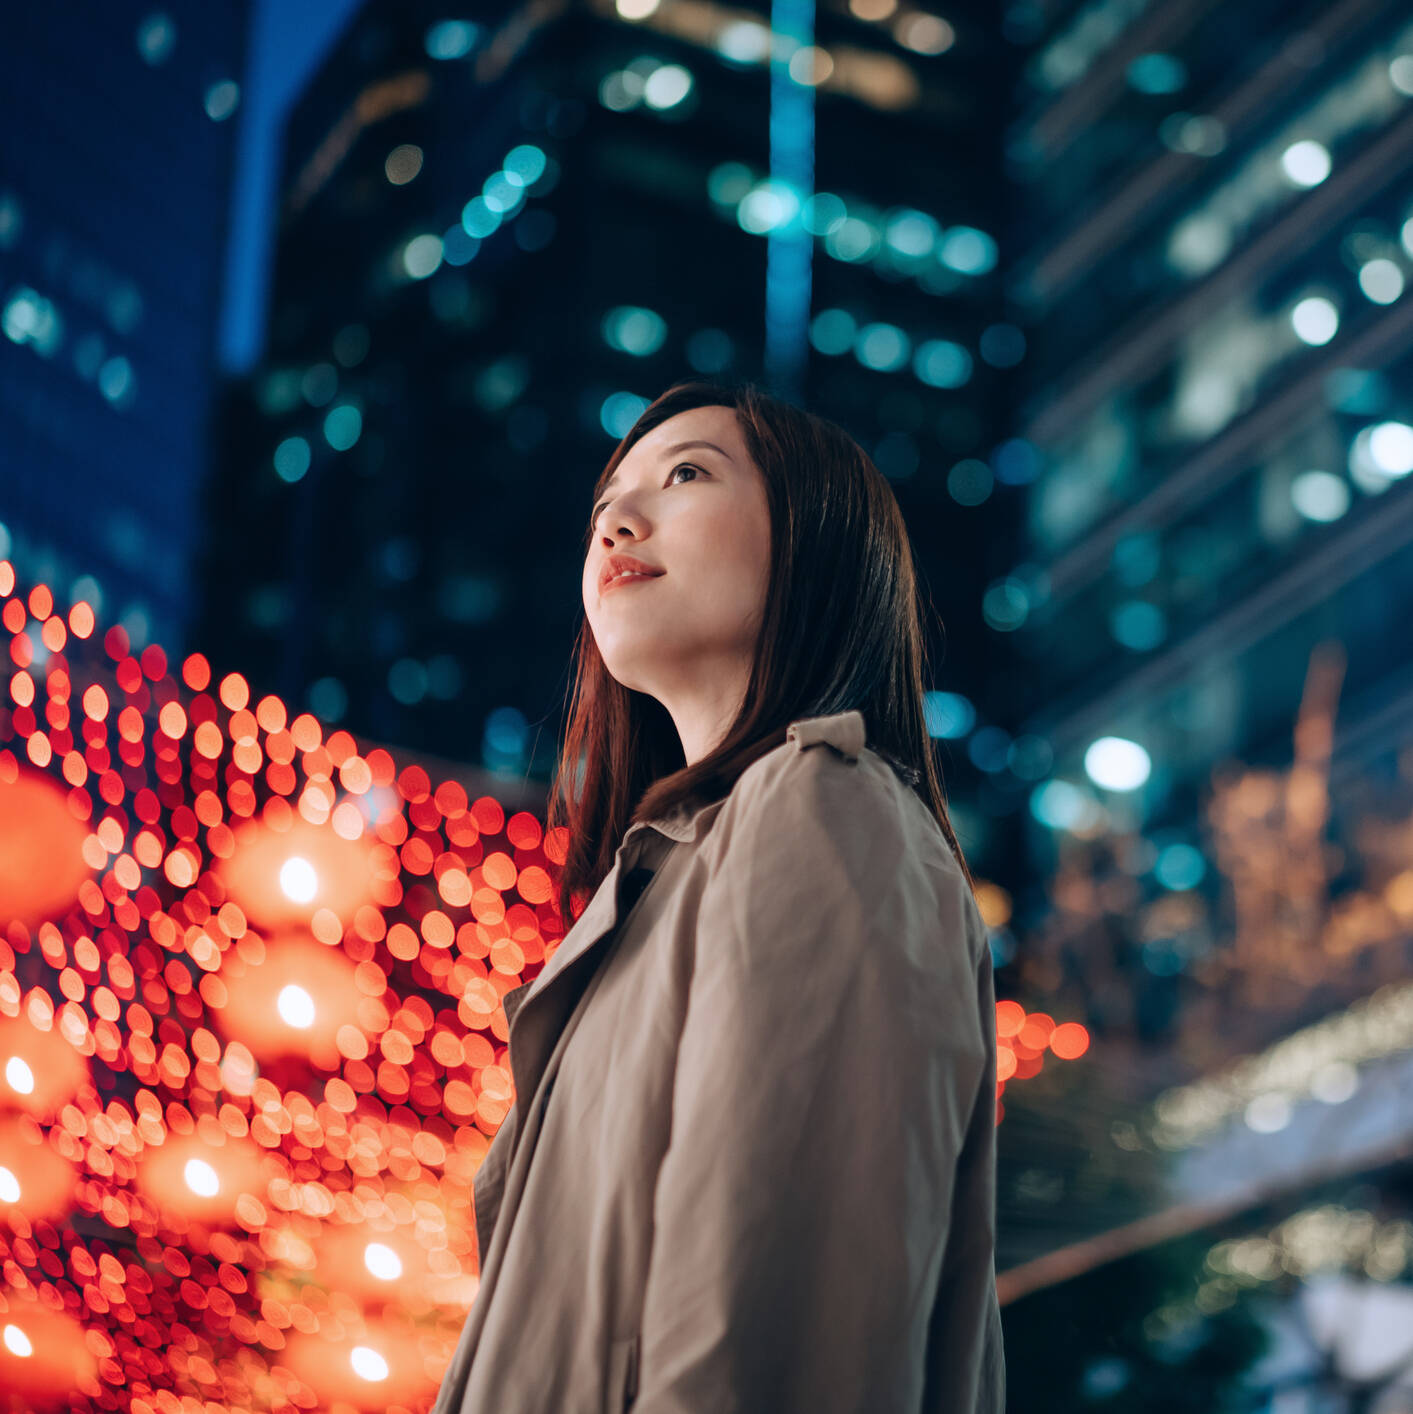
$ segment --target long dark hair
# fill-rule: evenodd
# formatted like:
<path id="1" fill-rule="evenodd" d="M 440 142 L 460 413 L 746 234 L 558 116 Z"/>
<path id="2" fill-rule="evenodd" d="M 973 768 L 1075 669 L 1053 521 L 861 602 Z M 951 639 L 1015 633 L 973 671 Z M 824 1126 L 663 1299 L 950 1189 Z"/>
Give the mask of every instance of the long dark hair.
<path id="1" fill-rule="evenodd" d="M 975 886 L 950 821 L 923 709 L 927 667 L 921 592 L 906 526 L 891 488 L 868 455 L 841 427 L 746 382 L 732 386 L 687 380 L 671 386 L 643 412 L 612 454 L 593 491 L 594 501 L 629 449 L 643 436 L 676 413 L 703 406 L 733 407 L 752 459 L 763 474 L 771 523 L 771 560 L 764 615 L 747 689 L 738 715 L 717 748 L 689 767 L 673 720 L 656 698 L 624 688 L 608 671 L 584 617 L 578 630 L 567 729 L 547 809 L 547 823 L 568 829 L 567 853 L 559 881 L 559 905 L 566 927 L 608 873 L 627 826 L 687 806 L 721 800 L 748 765 L 785 740 L 786 727 L 796 719 L 858 709 L 864 714 L 869 743 L 920 796 L 936 818 L 969 886 Z M 594 527 L 588 526 L 581 556 L 587 555 Z"/>

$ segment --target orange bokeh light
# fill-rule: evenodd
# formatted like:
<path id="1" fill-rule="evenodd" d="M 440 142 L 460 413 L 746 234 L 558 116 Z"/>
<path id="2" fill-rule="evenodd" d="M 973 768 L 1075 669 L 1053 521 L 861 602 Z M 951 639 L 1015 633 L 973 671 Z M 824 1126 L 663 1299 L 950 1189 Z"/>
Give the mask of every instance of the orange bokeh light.
<path id="1" fill-rule="evenodd" d="M 1024 1008 L 1018 1003 L 1009 999 L 996 1003 L 996 1026 L 998 1036 L 1004 1039 L 1016 1036 L 1025 1022 L 1026 1014 Z"/>
<path id="2" fill-rule="evenodd" d="M 6 1218 L 12 1211 L 20 1213 L 30 1222 L 53 1218 L 65 1213 L 72 1205 L 77 1176 L 74 1166 L 49 1143 L 33 1120 L 18 1114 L 0 1114 L 0 1219 Z"/>
<path id="3" fill-rule="evenodd" d="M 210 1128 L 211 1139 L 199 1133 L 185 1135 L 168 1132 L 162 1144 L 148 1149 L 138 1164 L 137 1186 L 167 1214 L 209 1224 L 231 1223 L 242 1195 L 249 1194 L 263 1201 L 270 1176 L 265 1167 L 267 1157 L 253 1140 L 226 1135 L 223 1130 Z"/>
<path id="4" fill-rule="evenodd" d="M 96 1380 L 97 1362 L 80 1322 L 66 1313 L 52 1309 L 32 1294 L 8 1288 L 0 1297 L 0 1387 L 11 1400 L 10 1409 L 20 1409 L 58 1401 L 76 1391 L 94 1395 L 101 1393 Z"/>
<path id="5" fill-rule="evenodd" d="M 81 884 L 91 873 L 81 854 L 87 826 L 70 812 L 62 789 L 50 776 L 23 769 L 12 783 L 0 778 L 0 899 L 4 903 L 2 923 L 15 918 L 29 927 L 67 910 L 74 902 Z"/>
<path id="6" fill-rule="evenodd" d="M 223 1032 L 245 1044 L 255 1056 L 266 1059 L 287 1054 L 307 1055 L 312 1065 L 326 1070 L 336 1068 L 344 1058 L 338 1040 L 345 1027 L 359 1032 L 360 1005 L 367 997 L 358 982 L 357 966 L 342 952 L 304 935 L 286 934 L 265 941 L 260 961 L 246 961 L 249 946 L 226 956 L 220 975 L 227 988 L 227 999 L 216 1015 Z M 366 1055 L 366 1044 L 358 1044 L 353 1049 Z"/>
<path id="7" fill-rule="evenodd" d="M 426 1294 L 431 1278 L 427 1252 L 407 1230 L 384 1231 L 371 1224 L 328 1229 L 318 1240 L 316 1273 L 331 1289 L 349 1293 L 362 1303 L 373 1305 L 383 1302 L 408 1305 L 408 1293 Z"/>
<path id="8" fill-rule="evenodd" d="M 1054 1054 L 1063 1059 L 1076 1059 L 1085 1053 L 1089 1047 L 1090 1039 L 1088 1030 L 1080 1023 L 1068 1022 L 1057 1026 L 1049 1039 L 1049 1045 Z"/>
<path id="9" fill-rule="evenodd" d="M 1043 1012 L 1029 1013 L 1017 1034 L 1017 1040 L 1025 1047 L 1033 1051 L 1043 1050 L 1046 1045 L 1055 1026 L 1053 1018 Z"/>
<path id="10" fill-rule="evenodd" d="M 219 862 L 216 871 L 232 897 L 252 920 L 268 927 L 308 924 L 319 910 L 326 908 L 341 919 L 350 920 L 360 907 L 372 901 L 373 844 L 366 836 L 348 840 L 333 830 L 296 816 L 281 830 L 265 820 L 243 822 L 236 830 L 232 857 Z"/>
<path id="11" fill-rule="evenodd" d="M 25 1014 L 15 1017 L 0 1017 L 0 1101 L 41 1121 L 50 1121 L 88 1079 L 87 1061 L 57 1030 L 37 1027 Z M 46 997 L 41 1000 L 52 1010 Z"/>
<path id="12" fill-rule="evenodd" d="M 429 1371 L 425 1338 L 404 1325 L 387 1322 L 366 1322 L 362 1333 L 327 1336 L 296 1331 L 289 1334 L 280 1362 L 320 1396 L 320 1408 L 327 1408 L 335 1400 L 358 1408 L 384 1410 L 395 1404 L 407 1408 L 420 1398 L 432 1394 L 440 1380 L 441 1370 Z"/>

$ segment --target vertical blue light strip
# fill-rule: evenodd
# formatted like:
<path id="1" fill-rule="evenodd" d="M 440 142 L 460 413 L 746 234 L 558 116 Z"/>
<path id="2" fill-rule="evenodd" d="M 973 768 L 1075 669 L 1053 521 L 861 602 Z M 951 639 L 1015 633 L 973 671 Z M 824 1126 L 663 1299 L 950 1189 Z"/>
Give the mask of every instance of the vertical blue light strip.
<path id="1" fill-rule="evenodd" d="M 773 393 L 796 403 L 802 400 L 808 356 L 808 327 L 810 318 L 812 238 L 802 221 L 804 202 L 812 195 L 814 176 L 814 88 L 793 80 L 788 63 L 797 48 L 813 45 L 815 11 L 814 0 L 771 0 L 770 180 L 792 208 L 789 218 L 768 233 L 765 326 L 765 373 Z"/>

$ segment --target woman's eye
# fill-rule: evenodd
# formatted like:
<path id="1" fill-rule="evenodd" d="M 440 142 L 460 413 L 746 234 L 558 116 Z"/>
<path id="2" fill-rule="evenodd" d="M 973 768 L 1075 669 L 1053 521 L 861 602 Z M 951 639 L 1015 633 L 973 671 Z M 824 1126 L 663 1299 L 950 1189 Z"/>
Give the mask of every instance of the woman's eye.
<path id="1" fill-rule="evenodd" d="M 701 475 L 701 469 L 689 464 L 677 464 L 668 475 L 668 482 L 680 471 L 686 470 Z M 600 514 L 608 502 L 600 501 L 592 510 L 590 518 L 591 527 L 596 524 Z"/>

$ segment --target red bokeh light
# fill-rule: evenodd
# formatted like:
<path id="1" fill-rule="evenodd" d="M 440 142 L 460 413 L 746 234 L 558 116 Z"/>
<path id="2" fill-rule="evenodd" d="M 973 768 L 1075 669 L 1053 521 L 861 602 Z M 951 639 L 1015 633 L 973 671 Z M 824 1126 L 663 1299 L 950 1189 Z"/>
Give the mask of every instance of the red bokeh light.
<path id="1" fill-rule="evenodd" d="M 81 854 L 86 830 L 83 820 L 74 816 L 62 783 L 25 767 L 9 775 L 0 770 L 0 896 L 7 916 L 30 927 L 69 908 L 90 871 Z M 32 721 L 35 715 L 28 704 L 16 708 Z"/>
<path id="2" fill-rule="evenodd" d="M 66 1312 L 54 1310 L 33 1295 L 7 1288 L 0 1296 L 0 1387 L 10 1399 L 12 1408 L 41 1407 L 57 1402 L 73 1390 L 97 1394 L 98 1362 L 92 1347 L 107 1348 L 108 1344 L 98 1333 L 86 1331 L 78 1319 Z"/>

